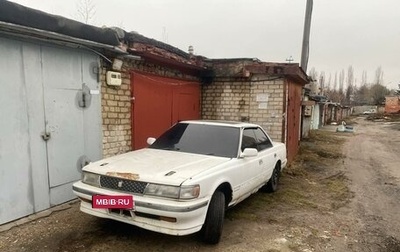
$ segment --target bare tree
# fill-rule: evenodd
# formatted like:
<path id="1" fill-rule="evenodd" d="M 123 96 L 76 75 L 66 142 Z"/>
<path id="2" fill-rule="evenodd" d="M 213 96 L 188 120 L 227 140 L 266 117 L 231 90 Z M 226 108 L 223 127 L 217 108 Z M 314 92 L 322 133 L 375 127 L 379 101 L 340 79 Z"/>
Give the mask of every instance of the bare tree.
<path id="1" fill-rule="evenodd" d="M 354 84 L 354 70 L 352 66 L 351 65 L 348 67 L 347 80 L 347 85 L 349 86 L 353 86 Z"/>
<path id="2" fill-rule="evenodd" d="M 345 94 L 345 102 L 350 105 L 353 99 L 354 85 L 354 70 L 352 66 L 351 65 L 348 67 L 347 80 L 347 86 Z"/>
<path id="3" fill-rule="evenodd" d="M 325 73 L 323 70 L 320 74 L 319 81 L 319 94 L 322 95 L 324 94 L 325 84 Z"/>
<path id="4" fill-rule="evenodd" d="M 384 103 L 386 94 L 387 95 L 390 94 L 390 90 L 388 89 L 384 86 L 380 84 L 375 84 L 371 87 L 370 92 L 371 98 L 374 105 L 380 105 Z"/>
<path id="5" fill-rule="evenodd" d="M 338 80 L 337 72 L 335 72 L 334 80 L 333 85 L 333 90 L 337 90 L 338 82 L 337 78 Z"/>
<path id="6" fill-rule="evenodd" d="M 332 75 L 330 72 L 329 75 L 328 80 L 326 86 L 327 86 L 327 90 L 331 90 Z"/>
<path id="7" fill-rule="evenodd" d="M 366 85 L 368 84 L 363 84 L 355 91 L 355 95 L 354 100 L 356 105 L 363 105 L 370 104 L 371 100 L 370 95 L 370 88 Z"/>
<path id="8" fill-rule="evenodd" d="M 95 6 L 92 0 L 79 0 L 77 3 L 77 12 L 80 20 L 81 19 L 84 23 L 88 24 L 91 23 L 95 15 L 96 11 L 96 10 Z"/>
<path id="9" fill-rule="evenodd" d="M 362 75 L 361 82 L 361 86 L 368 84 L 367 83 L 367 71 L 363 70 Z"/>
<path id="10" fill-rule="evenodd" d="M 342 92 L 344 87 L 344 83 L 345 75 L 344 69 L 343 68 L 339 74 L 339 91 Z"/>
<path id="11" fill-rule="evenodd" d="M 333 84 L 333 88 L 332 88 L 328 88 L 326 91 L 326 95 L 330 101 L 337 102 L 339 102 L 340 99 L 339 92 L 337 89 L 338 83 L 338 76 L 336 71 L 335 74 Z M 330 75 L 328 83 L 329 86 L 329 87 L 331 86 L 330 82 L 331 84 L 331 75 Z"/>
<path id="12" fill-rule="evenodd" d="M 375 74 L 375 80 L 374 84 L 378 84 L 383 85 L 383 71 L 381 66 L 380 66 L 376 69 Z"/>
<path id="13" fill-rule="evenodd" d="M 312 78 L 313 81 L 316 81 L 317 79 L 318 73 L 314 67 L 312 68 L 311 68 L 308 75 Z"/>
<path id="14" fill-rule="evenodd" d="M 342 69 L 339 75 L 339 89 L 338 94 L 339 92 L 339 97 L 338 102 L 341 104 L 345 97 L 344 92 L 345 73 L 345 71 L 346 70 Z"/>

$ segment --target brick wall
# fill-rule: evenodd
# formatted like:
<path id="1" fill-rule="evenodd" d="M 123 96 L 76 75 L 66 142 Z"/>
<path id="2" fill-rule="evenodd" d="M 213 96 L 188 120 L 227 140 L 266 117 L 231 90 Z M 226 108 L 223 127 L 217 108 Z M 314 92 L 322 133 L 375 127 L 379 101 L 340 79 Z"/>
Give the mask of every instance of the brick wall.
<path id="1" fill-rule="evenodd" d="M 244 82 L 225 79 L 227 80 L 218 80 L 209 85 L 202 85 L 202 119 L 237 121 L 248 121 L 249 114 L 250 94 L 250 82 Z"/>
<path id="2" fill-rule="evenodd" d="M 122 72 L 122 86 L 108 86 L 106 83 L 106 75 L 107 69 L 103 68 L 101 71 L 101 89 L 102 99 L 101 104 L 102 104 L 103 136 L 103 157 L 107 157 L 126 152 L 131 150 L 131 104 L 130 77 L 129 73 Z"/>
<path id="3" fill-rule="evenodd" d="M 108 86 L 106 83 L 106 73 L 108 69 L 104 68 L 100 72 L 102 104 L 103 136 L 103 157 L 108 157 L 127 152 L 132 150 L 132 143 L 131 142 L 133 130 L 131 126 L 132 117 L 131 96 L 131 88 L 130 71 L 136 71 L 147 72 L 161 76 L 186 79 L 191 80 L 198 80 L 196 77 L 184 74 L 179 71 L 148 63 L 142 60 L 138 61 L 132 60 L 126 60 L 123 64 L 121 73 L 122 73 L 122 86 Z"/>
<path id="4" fill-rule="evenodd" d="M 217 79 L 210 85 L 203 85 L 202 89 L 202 119 L 218 120 L 245 121 L 258 124 L 264 128 L 273 140 L 277 141 L 281 141 L 282 137 L 283 107 L 284 103 L 283 90 L 284 79 L 269 80 L 269 76 L 264 75 L 255 77 L 250 80 L 237 78 Z"/>
<path id="5" fill-rule="evenodd" d="M 387 96 L 386 99 L 384 112 L 389 113 L 396 113 L 400 112 L 400 96 L 395 96 L 391 97 Z"/>
<path id="6" fill-rule="evenodd" d="M 284 100 L 285 102 L 283 84 L 284 86 L 284 80 L 282 79 L 273 80 L 269 81 L 265 81 L 269 76 L 258 76 L 260 77 L 253 78 L 253 82 L 251 86 L 250 120 L 250 122 L 258 124 L 264 128 L 268 133 L 271 138 L 275 141 L 282 141 L 282 124 L 284 117 Z M 267 101 L 264 100 L 266 97 Z"/>

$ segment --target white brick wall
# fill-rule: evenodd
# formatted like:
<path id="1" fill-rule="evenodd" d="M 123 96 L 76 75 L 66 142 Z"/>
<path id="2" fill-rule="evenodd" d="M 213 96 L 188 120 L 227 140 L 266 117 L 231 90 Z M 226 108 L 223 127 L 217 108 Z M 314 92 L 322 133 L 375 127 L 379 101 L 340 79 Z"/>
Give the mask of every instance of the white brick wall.
<path id="1" fill-rule="evenodd" d="M 284 113 L 283 108 L 284 103 L 283 90 L 284 79 L 269 81 L 265 81 L 269 76 L 259 76 L 255 81 L 247 80 L 227 79 L 214 81 L 212 84 L 203 86 L 202 109 L 202 119 L 219 120 L 242 121 L 248 121 L 252 123 L 260 124 L 269 134 L 274 141 L 282 141 L 282 125 Z M 268 102 L 258 101 L 257 98 L 263 98 L 263 96 L 268 96 Z"/>

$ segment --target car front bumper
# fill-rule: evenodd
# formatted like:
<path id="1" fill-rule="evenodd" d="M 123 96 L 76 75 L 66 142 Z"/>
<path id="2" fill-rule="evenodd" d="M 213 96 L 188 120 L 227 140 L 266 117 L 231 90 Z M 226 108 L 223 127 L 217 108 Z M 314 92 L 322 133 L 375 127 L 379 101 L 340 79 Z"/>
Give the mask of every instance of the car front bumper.
<path id="1" fill-rule="evenodd" d="M 134 209 L 130 210 L 116 209 L 92 208 L 92 195 L 131 195 L 126 193 L 114 191 L 107 189 L 95 187 L 79 181 L 73 184 L 73 193 L 78 196 L 81 201 L 80 210 L 85 213 L 98 217 L 111 219 L 130 224 L 146 229 L 171 235 L 186 235 L 194 233 L 200 230 L 205 220 L 209 199 L 205 198 L 188 201 L 178 201 L 133 195 L 134 203 Z"/>

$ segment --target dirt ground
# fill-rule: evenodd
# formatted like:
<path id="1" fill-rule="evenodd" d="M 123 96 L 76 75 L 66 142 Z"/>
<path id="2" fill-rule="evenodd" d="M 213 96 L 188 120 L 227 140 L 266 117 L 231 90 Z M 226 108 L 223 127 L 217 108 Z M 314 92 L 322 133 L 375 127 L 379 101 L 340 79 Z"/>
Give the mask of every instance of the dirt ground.
<path id="1" fill-rule="evenodd" d="M 400 252 L 400 123 L 385 119 L 370 121 L 363 116 L 347 121 L 355 127 L 355 133 L 335 133 L 336 126 L 329 126 L 312 133 L 310 137 L 302 142 L 300 153 L 294 163 L 286 169 L 281 178 L 279 191 L 273 194 L 259 192 L 235 207 L 227 211 L 221 243 L 214 246 L 203 244 L 197 235 L 179 237 L 169 236 L 148 231 L 125 224 L 93 217 L 79 212 L 77 201 L 66 204 L 65 210 L 53 212 L 50 216 L 41 218 L 0 233 L 0 251 L 55 251 L 60 252 L 89 251 L 235 251 L 300 252 L 322 251 Z"/>

